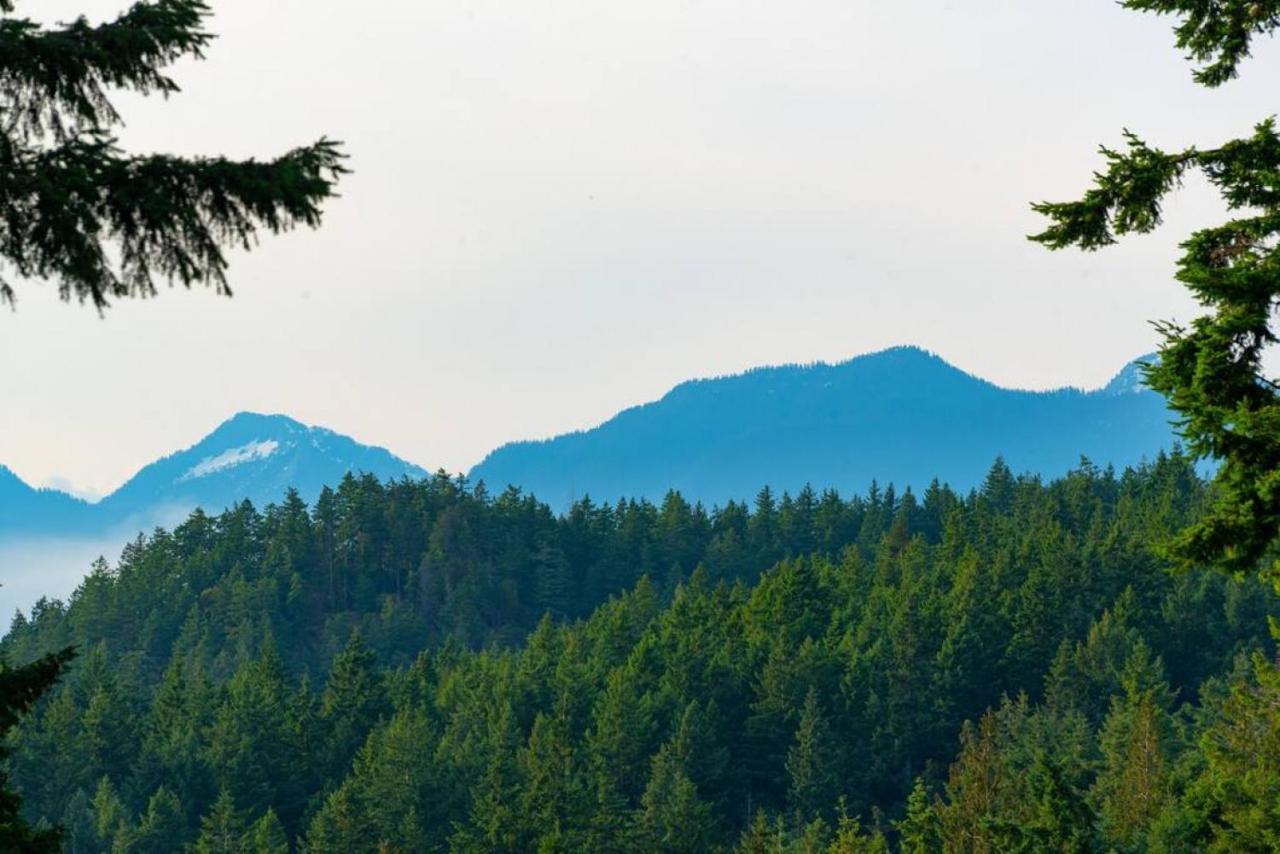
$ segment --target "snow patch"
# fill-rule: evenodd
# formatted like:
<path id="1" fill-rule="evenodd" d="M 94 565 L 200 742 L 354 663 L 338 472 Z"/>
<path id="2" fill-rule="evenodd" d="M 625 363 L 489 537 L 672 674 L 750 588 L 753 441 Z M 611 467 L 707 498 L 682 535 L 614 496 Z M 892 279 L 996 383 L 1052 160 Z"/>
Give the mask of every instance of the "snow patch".
<path id="1" fill-rule="evenodd" d="M 277 440 L 253 441 L 245 445 L 227 450 L 214 456 L 206 457 L 186 472 L 179 480 L 184 481 L 205 476 L 252 461 L 264 459 L 275 453 L 280 446 Z"/>

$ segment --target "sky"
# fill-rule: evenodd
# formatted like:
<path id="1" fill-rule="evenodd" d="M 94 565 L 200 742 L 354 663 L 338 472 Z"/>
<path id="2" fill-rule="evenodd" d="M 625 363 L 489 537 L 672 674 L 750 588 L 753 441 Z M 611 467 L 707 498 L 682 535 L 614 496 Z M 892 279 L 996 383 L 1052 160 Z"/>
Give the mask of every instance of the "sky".
<path id="1" fill-rule="evenodd" d="M 1274 111 L 1280 49 L 1263 41 L 1241 80 L 1215 92 L 1197 88 L 1171 39 L 1172 21 L 1124 11 L 1112 0 L 800 0 L 668 0 L 607 4 L 585 0 L 366 0 L 212 0 L 217 38 L 204 62 L 182 62 L 171 71 L 184 91 L 168 101 L 121 96 L 121 143 L 132 151 L 267 157 L 324 135 L 344 141 L 351 168 L 321 230 L 265 239 L 254 253 L 231 253 L 233 298 L 167 289 L 154 300 L 120 302 L 100 318 L 90 307 L 60 302 L 50 284 L 19 283 L 17 311 L 0 310 L 0 459 L 26 480 L 94 496 L 110 491 L 155 457 L 191 444 L 237 410 L 280 412 L 380 445 L 424 467 L 463 471 L 500 443 L 593 425 L 684 380 L 768 364 L 836 360 L 898 344 L 920 344 L 970 372 L 1011 387 L 1097 386 L 1157 342 L 1149 320 L 1193 317 L 1196 308 L 1171 276 L 1178 239 L 1221 215 L 1213 195 L 1193 181 L 1170 205 L 1165 229 L 1100 253 L 1046 252 L 1023 237 L 1041 227 L 1028 202 L 1078 197 L 1099 164 L 1097 145 L 1118 143 L 1125 126 L 1168 149 L 1236 138 Z M 46 20 L 115 15 L 122 0 L 24 0 L 18 11 Z"/>

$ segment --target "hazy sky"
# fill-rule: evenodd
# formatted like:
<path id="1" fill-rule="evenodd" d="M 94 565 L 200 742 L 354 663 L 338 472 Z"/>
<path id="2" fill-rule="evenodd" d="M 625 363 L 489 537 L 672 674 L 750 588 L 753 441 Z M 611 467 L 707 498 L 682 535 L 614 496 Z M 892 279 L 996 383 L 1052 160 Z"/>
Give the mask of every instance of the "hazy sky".
<path id="1" fill-rule="evenodd" d="M 1217 214 L 1211 195 L 1194 185 L 1178 197 L 1164 232 L 1096 255 L 1045 252 L 1022 237 L 1039 226 L 1027 202 L 1076 196 L 1097 164 L 1096 144 L 1115 143 L 1126 126 L 1167 147 L 1237 137 L 1275 110 L 1280 47 L 1262 42 L 1243 79 L 1215 93 L 1197 89 L 1171 41 L 1171 22 L 1123 11 L 1111 0 L 801 0 L 650 0 L 628 3 L 468 0 L 213 0 L 216 40 L 205 63 L 184 63 L 173 71 L 185 91 L 168 102 L 121 98 L 129 149 L 267 156 L 324 134 L 346 141 L 353 168 L 321 231 L 267 240 L 257 252 L 232 258 L 233 299 L 166 289 L 156 301 L 120 303 L 103 319 L 38 284 L 20 286 L 17 312 L 0 311 L 0 459 L 30 481 L 107 492 L 157 455 L 192 443 L 235 410 L 280 411 L 385 446 L 425 467 L 466 468 L 499 443 L 593 424 L 682 380 L 770 363 L 839 359 L 897 343 L 917 343 L 980 375 L 1011 386 L 1099 385 L 1126 360 L 1153 348 L 1150 318 L 1188 317 L 1194 309 L 1170 275 L 1178 237 Z M 24 0 L 18 11 L 52 19 L 115 14 L 123 0 Z"/>

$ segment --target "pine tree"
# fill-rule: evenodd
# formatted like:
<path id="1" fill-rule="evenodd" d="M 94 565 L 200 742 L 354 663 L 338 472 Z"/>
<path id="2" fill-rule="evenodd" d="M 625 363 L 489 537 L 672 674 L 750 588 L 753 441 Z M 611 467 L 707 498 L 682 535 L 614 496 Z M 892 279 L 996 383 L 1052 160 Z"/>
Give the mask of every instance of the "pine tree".
<path id="1" fill-rule="evenodd" d="M 608 788 L 628 799 L 639 794 L 647 776 L 647 766 L 652 746 L 654 726 L 651 696 L 639 693 L 640 678 L 628 667 L 612 672 L 594 710 L 594 726 L 589 735 L 587 747 L 596 775 L 607 778 Z"/>
<path id="2" fill-rule="evenodd" d="M 251 246 L 260 228 L 276 233 L 299 224 L 316 227 L 321 219 L 319 204 L 330 196 L 343 169 L 338 145 L 326 139 L 269 161 L 125 155 L 110 133 L 122 121 L 106 93 L 111 88 L 169 97 L 179 87 L 163 70 L 182 56 L 202 57 L 213 37 L 202 28 L 210 9 L 200 0 L 154 0 L 138 3 L 114 20 L 94 26 L 82 18 L 50 30 L 14 14 L 14 0 L 0 0 L 0 54 L 5 57 L 0 79 L 0 110 L 6 117 L 0 136 L 0 217 L 7 225 L 0 233 L 0 258 L 21 277 L 57 280 L 60 295 L 104 308 L 112 298 L 155 295 L 157 275 L 187 286 L 205 282 L 228 294 L 223 245 Z M 13 286 L 0 275 L 0 303 L 14 300 Z"/>
<path id="3" fill-rule="evenodd" d="M 570 564 L 563 552 L 546 538 L 533 555 L 533 568 L 535 575 L 535 601 L 539 610 L 550 614 L 557 618 L 562 618 L 568 615 L 572 610 L 573 589 Z"/>
<path id="4" fill-rule="evenodd" d="M 523 827 L 518 821 L 520 774 L 516 759 L 520 738 L 510 703 L 506 701 L 490 715 L 487 737 L 488 760 L 483 775 L 474 786 L 469 821 L 458 828 L 450 840 L 451 849 L 464 852 L 490 852 L 514 854 L 527 849 L 528 841 L 523 835 Z"/>
<path id="5" fill-rule="evenodd" d="M 588 814 L 585 808 L 590 794 L 581 777 L 563 706 L 549 714 L 539 713 L 535 719 L 527 744 L 519 753 L 525 786 L 521 793 L 519 815 L 531 830 L 535 841 L 550 837 L 561 837 L 570 830 L 569 823 Z"/>
<path id="6" fill-rule="evenodd" d="M 61 826 L 63 834 L 63 851 L 67 854 L 92 854 L 98 850 L 97 835 L 91 802 L 84 789 L 77 789 L 69 800 L 66 808 L 61 817 Z"/>

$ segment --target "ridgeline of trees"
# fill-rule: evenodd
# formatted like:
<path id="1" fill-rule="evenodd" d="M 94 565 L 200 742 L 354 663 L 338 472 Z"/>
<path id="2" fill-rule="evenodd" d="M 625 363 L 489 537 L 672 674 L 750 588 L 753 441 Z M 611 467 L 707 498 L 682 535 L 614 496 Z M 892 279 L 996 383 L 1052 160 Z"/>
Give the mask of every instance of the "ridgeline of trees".
<path id="1" fill-rule="evenodd" d="M 1256 578 L 1169 572 L 1161 547 L 1202 512 L 1207 493 L 1188 458 L 1176 453 L 1119 475 L 1087 465 L 1049 485 L 995 464 L 982 490 L 963 497 L 935 484 L 921 497 L 875 489 L 851 500 L 808 491 L 707 511 L 672 494 L 659 506 L 637 501 L 601 508 L 584 499 L 562 516 L 512 490 L 495 497 L 444 476 L 419 482 L 349 478 L 310 508 L 293 496 L 260 512 L 246 504 L 136 541 L 114 568 L 100 563 L 67 604 L 46 601 L 15 621 L 0 650 L 16 663 L 74 644 L 81 652 L 64 679 L 16 728 L 9 769 L 32 827 L 61 824 L 67 851 L 425 851 L 1144 850 L 1240 850 L 1280 829 L 1274 793 L 1280 784 L 1273 705 L 1278 699 L 1265 620 L 1276 595 Z"/>

